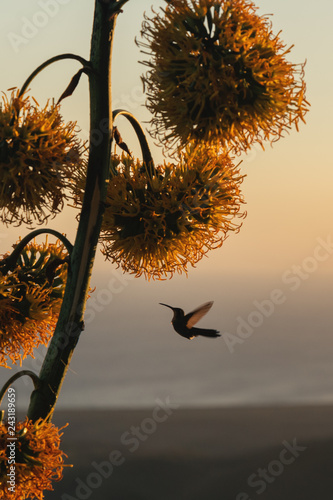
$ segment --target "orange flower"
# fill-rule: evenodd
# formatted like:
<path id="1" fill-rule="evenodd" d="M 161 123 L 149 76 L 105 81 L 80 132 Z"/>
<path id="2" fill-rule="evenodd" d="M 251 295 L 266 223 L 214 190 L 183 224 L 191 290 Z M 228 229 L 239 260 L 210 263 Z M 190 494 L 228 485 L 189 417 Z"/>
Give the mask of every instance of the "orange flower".
<path id="1" fill-rule="evenodd" d="M 33 499 L 44 500 L 43 490 L 53 490 L 51 481 L 58 481 L 62 479 L 63 463 L 66 456 L 60 449 L 60 439 L 62 435 L 59 431 L 65 427 L 59 429 L 52 424 L 41 419 L 34 423 L 26 418 L 24 422 L 16 422 L 15 436 L 8 428 L 8 423 L 0 423 L 0 499 L 7 500 L 16 500 Z M 11 458 L 15 458 L 15 465 L 11 467 Z M 11 474 L 14 470 L 13 483 L 11 483 Z"/>
<path id="2" fill-rule="evenodd" d="M 150 20 L 146 18 L 142 31 L 144 52 L 150 55 L 151 59 L 145 62 L 149 69 L 143 80 L 147 90 L 147 107 L 154 115 L 151 122 L 153 127 L 152 135 L 171 148 L 178 140 L 183 146 L 190 140 L 212 142 L 218 142 L 225 149 L 233 147 L 235 151 L 246 150 L 255 142 L 262 144 L 264 140 L 275 141 L 294 125 L 297 129 L 300 120 L 304 121 L 304 116 L 309 107 L 305 97 L 304 65 L 296 65 L 287 61 L 286 57 L 290 51 L 281 40 L 279 36 L 272 33 L 271 24 L 265 16 L 257 16 L 255 4 L 247 0 L 176 0 Z"/>
<path id="3" fill-rule="evenodd" d="M 6 274 L 0 273 L 0 366 L 7 366 L 8 357 L 14 364 L 28 355 L 33 356 L 33 349 L 41 344 L 47 345 L 56 324 L 61 305 L 65 287 L 67 274 L 67 265 L 63 263 L 67 255 L 59 241 L 54 244 L 47 244 L 47 238 L 45 244 L 37 244 L 33 242 L 27 245 L 21 254 L 14 270 L 10 271 Z"/>
<path id="4" fill-rule="evenodd" d="M 76 124 L 72 122 L 64 124 L 60 115 L 58 106 L 46 106 L 40 110 L 37 102 L 26 96 L 18 97 L 18 91 L 13 91 L 9 100 L 4 94 L 0 108 L 0 220 L 5 223 L 30 224 L 35 221 L 41 223 L 50 216 L 60 212 L 67 196 L 65 190 L 70 186 L 73 173 L 83 167 L 83 161 L 81 155 L 83 148 L 76 136 Z"/>
<path id="5" fill-rule="evenodd" d="M 101 238 L 103 252 L 107 259 L 118 264 L 124 271 L 134 273 L 138 276 L 145 275 L 146 278 L 163 279 L 177 272 L 187 272 L 187 264 L 195 265 L 210 249 L 221 246 L 229 231 L 239 230 L 240 224 L 234 220 L 242 215 L 239 213 L 242 200 L 239 187 L 243 177 L 227 155 L 221 155 L 213 148 L 187 146 L 187 150 L 182 153 L 178 164 L 166 163 L 155 170 L 147 169 L 140 161 L 124 156 L 113 156 L 111 160 L 111 169 L 118 173 L 109 179 L 105 212 L 102 225 Z M 77 193 L 79 200 L 82 195 L 83 179 Z"/>

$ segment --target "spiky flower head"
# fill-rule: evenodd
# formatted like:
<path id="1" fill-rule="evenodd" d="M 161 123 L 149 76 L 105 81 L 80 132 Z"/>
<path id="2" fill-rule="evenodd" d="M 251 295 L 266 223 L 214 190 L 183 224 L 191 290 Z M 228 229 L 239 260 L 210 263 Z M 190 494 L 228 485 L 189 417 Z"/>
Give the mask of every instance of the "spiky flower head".
<path id="1" fill-rule="evenodd" d="M 34 222 L 41 223 L 48 217 L 60 212 L 67 196 L 66 189 L 70 187 L 74 171 L 81 169 L 83 165 L 82 152 L 82 147 L 76 135 L 76 126 L 74 122 L 64 123 L 59 112 L 59 106 L 49 105 L 41 108 L 35 100 L 26 96 L 19 97 L 19 91 L 12 90 L 10 98 L 4 94 L 0 106 L 0 220 L 5 223 L 30 224 Z"/>
<path id="2" fill-rule="evenodd" d="M 121 157 L 114 155 L 111 159 L 111 166 L 115 174 L 109 180 L 107 192 L 106 207 L 102 225 L 101 240 L 105 257 L 120 266 L 124 271 L 148 278 L 164 279 L 176 272 L 187 272 L 188 264 L 195 265 L 206 253 L 210 249 L 221 246 L 228 232 L 238 230 L 241 224 L 234 219 L 240 216 L 240 205 L 242 201 L 240 187 L 243 177 L 227 155 L 218 155 L 216 150 L 189 146 L 180 154 L 179 163 L 165 163 L 156 168 L 148 168 L 141 161 L 133 159 L 125 155 Z"/>
<path id="3" fill-rule="evenodd" d="M 43 490 L 53 490 L 52 481 L 61 481 L 65 455 L 60 449 L 61 430 L 51 423 L 41 419 L 34 423 L 26 417 L 25 421 L 16 422 L 15 431 L 9 429 L 8 422 L 0 422 L 0 499 L 7 500 L 20 500 L 31 499 L 44 500 Z M 15 473 L 13 476 L 11 467 L 13 457 L 15 461 L 14 469 Z"/>
<path id="4" fill-rule="evenodd" d="M 152 135 L 173 147 L 176 141 L 186 144 L 188 140 L 218 142 L 225 148 L 233 147 L 235 151 L 247 150 L 254 141 L 262 144 L 264 140 L 275 141 L 294 125 L 298 128 L 298 121 L 303 120 L 308 107 L 305 97 L 304 65 L 295 65 L 285 59 L 291 48 L 286 48 L 279 35 L 274 35 L 267 17 L 258 15 L 254 4 L 248 0 L 178 0 L 168 2 L 168 6 L 150 19 L 146 16 L 142 31 L 143 42 L 139 43 L 151 58 L 144 63 L 150 68 L 143 78 L 147 94 L 147 107 L 153 113 L 152 124 Z"/>
<path id="5" fill-rule="evenodd" d="M 47 240 L 41 245 L 33 241 L 26 246 L 14 268 L 6 272 L 2 272 L 0 266 L 0 366 L 8 366 L 7 362 L 9 358 L 13 363 L 20 362 L 28 355 L 33 356 L 33 349 L 41 344 L 47 345 L 56 324 L 61 305 L 64 292 L 67 274 L 66 253 L 62 244 L 58 241 L 49 245 Z M 2 257 L 7 258 L 8 254 Z"/>

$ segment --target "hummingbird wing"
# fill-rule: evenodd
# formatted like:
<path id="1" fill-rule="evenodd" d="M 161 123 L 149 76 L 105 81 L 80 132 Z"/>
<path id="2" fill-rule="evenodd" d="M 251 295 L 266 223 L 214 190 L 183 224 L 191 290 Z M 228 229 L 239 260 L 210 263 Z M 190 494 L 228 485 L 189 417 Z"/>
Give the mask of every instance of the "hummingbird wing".
<path id="1" fill-rule="evenodd" d="M 200 306 L 193 311 L 189 313 L 184 317 L 187 328 L 191 328 L 209 311 L 213 304 L 213 301 L 204 304 Z"/>

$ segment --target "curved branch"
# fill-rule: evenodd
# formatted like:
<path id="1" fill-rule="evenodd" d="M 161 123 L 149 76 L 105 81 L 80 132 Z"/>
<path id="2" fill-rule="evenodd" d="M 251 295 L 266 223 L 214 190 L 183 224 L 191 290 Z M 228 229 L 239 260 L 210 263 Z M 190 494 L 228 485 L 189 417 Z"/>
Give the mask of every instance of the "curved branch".
<path id="1" fill-rule="evenodd" d="M 85 67 L 91 67 L 90 62 L 78 55 L 69 53 L 64 53 L 66 54 L 61 54 L 53 57 L 47 60 L 35 69 L 28 78 L 27 78 L 19 92 L 19 97 L 21 97 L 24 93 L 31 82 L 43 69 L 55 62 L 65 59 L 73 59 L 78 61 Z"/>
<path id="2" fill-rule="evenodd" d="M 40 228 L 42 229 L 37 229 L 31 232 L 22 239 L 17 245 L 11 254 L 0 262 L 0 269 L 5 271 L 6 274 L 9 269 L 15 266 L 20 254 L 24 248 L 32 239 L 41 234 L 46 233 L 51 234 L 57 237 L 65 246 L 69 254 L 72 252 L 73 246 L 67 238 L 62 234 L 55 230 L 50 229 L 46 228 Z"/>
<path id="3" fill-rule="evenodd" d="M 39 377 L 33 372 L 29 370 L 21 370 L 8 379 L 8 380 L 4 385 L 0 391 L 0 405 L 1 405 L 3 397 L 8 389 L 12 384 L 13 382 L 22 376 L 27 375 L 32 379 L 34 386 L 36 390 L 39 386 Z"/>
<path id="4" fill-rule="evenodd" d="M 142 153 L 143 161 L 147 167 L 154 171 L 155 169 L 153 160 L 152 156 L 147 140 L 146 136 L 143 129 L 138 121 L 133 114 L 125 110 L 121 109 L 116 109 L 118 110 L 113 111 L 113 120 L 115 120 L 117 116 L 121 115 L 127 118 L 133 127 L 139 140 Z"/>

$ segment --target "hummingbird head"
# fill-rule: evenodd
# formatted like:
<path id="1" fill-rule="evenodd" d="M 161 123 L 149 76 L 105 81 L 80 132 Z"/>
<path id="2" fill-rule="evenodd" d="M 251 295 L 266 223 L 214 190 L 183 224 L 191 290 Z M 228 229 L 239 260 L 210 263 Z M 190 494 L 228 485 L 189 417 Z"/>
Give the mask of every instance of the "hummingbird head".
<path id="1" fill-rule="evenodd" d="M 159 304 L 167 307 L 171 309 L 172 309 L 173 313 L 174 313 L 173 320 L 177 319 L 185 315 L 182 309 L 174 307 L 168 305 L 163 303 L 159 303 Z"/>

